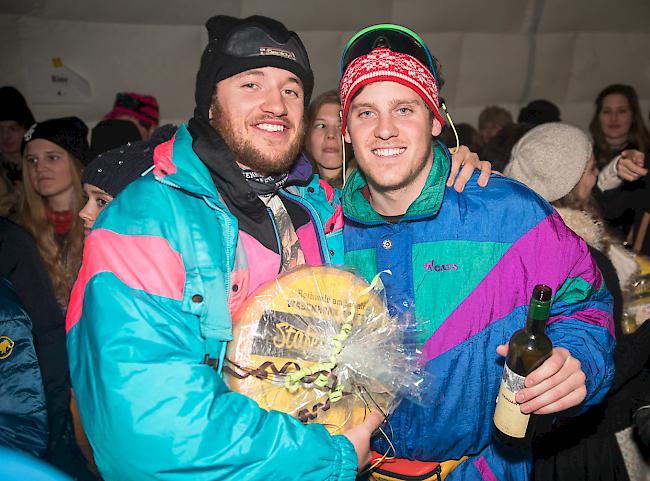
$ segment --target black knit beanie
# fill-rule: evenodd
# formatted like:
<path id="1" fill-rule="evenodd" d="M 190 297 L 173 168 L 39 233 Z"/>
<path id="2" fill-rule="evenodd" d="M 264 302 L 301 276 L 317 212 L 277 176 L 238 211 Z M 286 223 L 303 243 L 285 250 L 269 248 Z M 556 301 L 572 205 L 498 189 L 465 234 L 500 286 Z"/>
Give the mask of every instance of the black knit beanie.
<path id="1" fill-rule="evenodd" d="M 243 19 L 222 15 L 210 18 L 206 23 L 209 39 L 202 56 L 196 83 L 196 108 L 193 116 L 207 120 L 212 96 L 217 82 L 254 68 L 275 67 L 292 72 L 301 80 L 305 94 L 305 106 L 309 103 L 314 84 L 314 79 L 305 47 L 296 33 L 288 30 L 281 22 L 262 16 L 253 16 Z"/>
<path id="2" fill-rule="evenodd" d="M 10 86 L 5 86 L 0 88 L 0 121 L 9 120 L 15 121 L 26 129 L 27 129 L 36 122 L 22 94 L 16 89 Z"/>
<path id="3" fill-rule="evenodd" d="M 132 142 L 99 155 L 92 160 L 84 170 L 82 178 L 82 184 L 86 183 L 98 187 L 113 197 L 115 197 L 132 182 L 153 166 L 153 154 L 156 146 L 172 138 L 176 130 L 175 126 L 168 124 L 156 130 L 151 139 L 146 141 Z"/>
<path id="4" fill-rule="evenodd" d="M 96 156 L 103 153 L 131 142 L 141 141 L 142 139 L 140 132 L 134 123 L 129 120 L 102 120 L 91 130 L 91 147 L 93 155 Z"/>
<path id="5" fill-rule="evenodd" d="M 90 160 L 91 156 L 89 144 L 87 139 L 88 133 L 88 127 L 82 120 L 77 117 L 66 117 L 62 118 L 52 119 L 46 121 L 34 124 L 28 129 L 24 136 L 21 148 L 22 153 L 27 145 L 30 141 L 37 139 L 43 139 L 54 143 L 63 148 L 84 164 Z"/>

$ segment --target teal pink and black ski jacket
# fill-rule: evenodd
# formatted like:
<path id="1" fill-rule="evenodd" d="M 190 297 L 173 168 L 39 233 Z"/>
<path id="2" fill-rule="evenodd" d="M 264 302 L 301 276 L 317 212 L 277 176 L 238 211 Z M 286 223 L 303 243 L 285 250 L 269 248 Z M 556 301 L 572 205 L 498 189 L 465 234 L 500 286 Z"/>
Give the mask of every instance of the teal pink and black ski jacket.
<path id="1" fill-rule="evenodd" d="M 99 217 L 85 244 L 83 266 L 74 287 L 66 321 L 71 377 L 84 427 L 94 451 L 96 462 L 105 480 L 238 480 L 267 480 L 342 481 L 355 479 L 357 459 L 352 444 L 343 436 L 331 436 L 322 425 L 305 425 L 287 414 L 262 410 L 250 398 L 229 391 L 214 363 L 221 367 L 227 342 L 232 338 L 231 312 L 235 312 L 246 297 L 260 285 L 278 274 L 280 263 L 277 246 L 270 248 L 242 230 L 237 217 L 227 208 L 205 163 L 196 155 L 197 143 L 184 124 L 173 139 L 155 148 L 154 170 L 127 187 Z M 307 263 L 320 264 L 332 260 L 318 212 L 298 194 L 297 184 L 305 194 L 320 194 L 317 179 L 310 192 L 311 167 L 300 159 L 289 176 L 288 186 L 279 193 L 288 210 L 294 210 L 306 221 L 296 229 Z"/>
<path id="2" fill-rule="evenodd" d="M 586 375 L 587 395 L 584 406 L 598 403 L 605 395 L 613 379 L 614 330 L 612 320 L 612 299 L 584 241 L 571 231 L 548 203 L 521 183 L 493 174 L 486 189 L 476 185 L 476 173 L 461 193 L 445 186 L 449 170 L 449 152 L 441 144 L 435 143 L 434 162 L 423 191 L 398 223 L 389 223 L 369 205 L 366 180 L 358 171 L 353 174 L 343 192 L 345 263 L 357 268 L 368 281 L 387 268 L 393 275 L 382 275 L 392 313 L 412 320 L 408 332 L 420 352 L 426 387 L 420 401 L 405 400 L 391 417 L 392 441 L 399 457 L 438 461 L 470 456 L 446 479 L 451 480 L 526 480 L 531 475 L 528 456 L 514 455 L 496 446 L 491 437 L 492 421 L 504 361 L 495 351 L 498 345 L 507 343 L 514 331 L 523 327 L 534 284 L 549 284 L 554 293 L 551 315 L 546 330 L 555 347 L 566 347 L 579 362 Z M 378 451 L 388 450 L 388 443 L 379 440 L 376 445 Z"/>

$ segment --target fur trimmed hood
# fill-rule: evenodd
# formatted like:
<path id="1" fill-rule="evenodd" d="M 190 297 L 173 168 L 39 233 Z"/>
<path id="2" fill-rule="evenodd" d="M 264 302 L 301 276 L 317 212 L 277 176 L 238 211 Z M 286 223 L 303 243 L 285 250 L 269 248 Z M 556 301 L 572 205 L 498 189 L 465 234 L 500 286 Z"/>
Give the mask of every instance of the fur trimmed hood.
<path id="1" fill-rule="evenodd" d="M 555 208 L 567 226 L 577 234 L 584 239 L 587 244 L 598 250 L 603 251 L 607 248 L 610 242 L 605 228 L 603 222 L 598 219 L 594 216 L 587 212 L 575 209 L 563 207 Z"/>
<path id="2" fill-rule="evenodd" d="M 588 245 L 606 254 L 614 266 L 618 276 L 621 289 L 626 290 L 631 279 L 638 271 L 639 267 L 635 259 L 635 254 L 624 248 L 621 242 L 619 242 L 608 233 L 602 221 L 587 212 L 569 208 L 561 207 L 556 209 L 568 227 L 584 239 Z"/>

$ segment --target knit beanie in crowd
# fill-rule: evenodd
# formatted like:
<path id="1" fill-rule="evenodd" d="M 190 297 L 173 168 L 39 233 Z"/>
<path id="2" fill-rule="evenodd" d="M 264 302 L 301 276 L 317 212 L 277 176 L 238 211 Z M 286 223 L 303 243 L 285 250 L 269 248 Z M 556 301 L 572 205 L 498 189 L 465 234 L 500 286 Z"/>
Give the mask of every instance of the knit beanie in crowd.
<path id="1" fill-rule="evenodd" d="M 117 119 L 125 116 L 131 117 L 136 119 L 147 128 L 151 126 L 158 126 L 159 122 L 159 107 L 156 98 L 153 96 L 129 92 L 121 92 L 116 95 L 116 99 L 112 111 L 107 114 L 103 119 L 107 120 Z"/>
<path id="2" fill-rule="evenodd" d="M 34 124 L 30 127 L 24 135 L 21 151 L 24 152 L 26 145 L 30 142 L 36 139 L 44 139 L 56 144 L 63 148 L 84 164 L 90 160 L 91 156 L 91 152 L 87 138 L 89 130 L 85 123 L 77 117 L 66 117 L 62 118 L 52 119 L 46 121 Z"/>
<path id="3" fill-rule="evenodd" d="M 149 140 L 145 141 L 131 142 L 119 147 L 100 154 L 92 160 L 84 170 L 82 178 L 82 184 L 88 184 L 96 186 L 110 195 L 115 197 L 132 182 L 153 166 L 153 154 L 156 146 L 172 138 L 176 130 L 175 126 L 168 124 L 157 129 Z"/>
<path id="4" fill-rule="evenodd" d="M 11 120 L 16 122 L 26 129 L 27 129 L 36 122 L 22 94 L 16 89 L 10 86 L 5 86 L 0 88 L 0 121 Z"/>
<path id="5" fill-rule="evenodd" d="M 342 131 L 346 130 L 348 112 L 353 98 L 362 87 L 371 83 L 386 81 L 396 82 L 409 88 L 419 95 L 432 111 L 440 124 L 444 126 L 444 121 L 440 112 L 440 103 L 437 83 L 432 72 L 417 59 L 409 55 L 393 51 L 388 48 L 376 48 L 369 53 L 356 58 L 346 67 L 340 82 L 340 95 L 342 106 Z"/>
<path id="6" fill-rule="evenodd" d="M 568 194 L 580 180 L 584 172 L 588 161 L 592 155 L 592 145 L 590 139 L 581 129 L 564 123 L 545 123 L 534 128 L 527 133 L 517 142 L 513 148 L 510 162 L 504 170 L 505 175 L 509 176 L 525 184 L 539 194 L 550 203 Z"/>
<path id="7" fill-rule="evenodd" d="M 305 96 L 305 105 L 309 104 L 314 84 L 314 80 L 306 49 L 296 33 L 288 30 L 281 22 L 262 16 L 253 16 L 243 19 L 222 15 L 210 18 L 206 23 L 209 41 L 202 55 L 196 83 L 196 104 L 195 117 L 208 120 L 212 96 L 218 82 L 250 69 L 269 67 L 274 67 L 286 70 L 296 75 L 301 80 Z"/>
<path id="8" fill-rule="evenodd" d="M 135 142 L 143 140 L 139 131 L 135 124 L 129 120 L 102 120 L 91 130 L 91 148 L 94 156 L 131 142 Z"/>

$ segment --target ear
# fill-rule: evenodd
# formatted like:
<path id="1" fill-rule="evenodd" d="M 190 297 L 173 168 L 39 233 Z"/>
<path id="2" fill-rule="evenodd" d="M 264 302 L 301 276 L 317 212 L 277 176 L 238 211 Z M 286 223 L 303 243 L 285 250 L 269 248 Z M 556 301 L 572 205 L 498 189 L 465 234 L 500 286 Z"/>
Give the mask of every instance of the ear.
<path id="1" fill-rule="evenodd" d="M 440 135 L 442 129 L 442 125 L 438 119 L 434 117 L 432 121 L 432 136 L 436 137 Z"/>
<path id="2" fill-rule="evenodd" d="M 344 134 L 344 136 L 345 142 L 350 144 L 352 143 L 350 134 L 347 125 Z"/>

